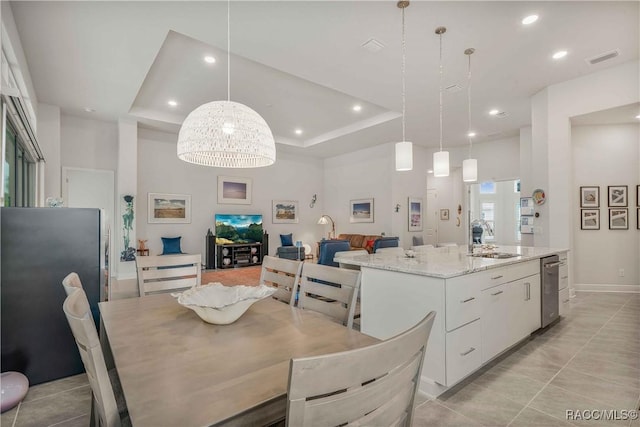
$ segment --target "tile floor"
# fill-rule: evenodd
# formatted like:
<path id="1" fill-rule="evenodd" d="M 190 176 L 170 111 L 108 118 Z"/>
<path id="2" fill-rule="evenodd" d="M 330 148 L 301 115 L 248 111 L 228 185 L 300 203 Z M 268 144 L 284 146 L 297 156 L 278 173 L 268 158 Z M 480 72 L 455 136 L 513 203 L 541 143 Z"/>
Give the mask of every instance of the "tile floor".
<path id="1" fill-rule="evenodd" d="M 566 409 L 638 409 L 640 397 L 640 294 L 580 293 L 571 303 L 571 312 L 563 319 L 543 332 L 536 334 L 434 401 L 422 398 L 414 417 L 414 426 L 464 427 L 469 426 L 517 426 L 546 427 L 579 425 L 640 427 L 640 421 L 567 421 L 565 415 Z M 88 426 L 90 414 L 90 390 L 84 374 L 32 387 L 25 399 L 19 406 L 1 415 L 0 424 L 4 427 L 73 427 Z"/>

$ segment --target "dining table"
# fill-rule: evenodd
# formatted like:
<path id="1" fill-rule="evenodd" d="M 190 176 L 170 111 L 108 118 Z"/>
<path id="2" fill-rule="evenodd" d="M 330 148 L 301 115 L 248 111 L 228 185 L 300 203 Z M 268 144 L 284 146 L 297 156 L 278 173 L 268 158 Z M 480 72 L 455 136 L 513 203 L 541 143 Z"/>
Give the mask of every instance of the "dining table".
<path id="1" fill-rule="evenodd" d="M 103 348 L 113 359 L 133 427 L 152 426 L 198 426 L 221 425 L 227 426 L 268 425 L 285 418 L 290 359 L 339 352 L 375 344 L 379 340 L 344 326 L 318 313 L 297 308 L 271 298 L 266 298 L 254 303 L 235 323 L 224 325 L 206 324 L 195 312 L 181 305 L 169 293 L 99 303 L 103 333 Z"/>

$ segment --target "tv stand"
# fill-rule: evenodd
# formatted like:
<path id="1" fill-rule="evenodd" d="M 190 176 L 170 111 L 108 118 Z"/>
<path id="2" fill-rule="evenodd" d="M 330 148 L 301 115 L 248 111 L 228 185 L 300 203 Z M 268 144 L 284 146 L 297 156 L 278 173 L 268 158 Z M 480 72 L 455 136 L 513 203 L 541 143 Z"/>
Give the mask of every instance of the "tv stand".
<path id="1" fill-rule="evenodd" d="M 216 250 L 217 268 L 228 268 L 252 266 L 261 264 L 263 256 L 263 243 L 252 243 L 250 244 L 233 244 L 217 245 Z"/>

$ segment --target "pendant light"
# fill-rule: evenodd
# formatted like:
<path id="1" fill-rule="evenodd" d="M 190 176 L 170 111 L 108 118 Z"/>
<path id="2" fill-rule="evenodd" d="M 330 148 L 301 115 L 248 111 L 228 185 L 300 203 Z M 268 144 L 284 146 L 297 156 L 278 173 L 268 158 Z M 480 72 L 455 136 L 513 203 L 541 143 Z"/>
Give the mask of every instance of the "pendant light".
<path id="1" fill-rule="evenodd" d="M 463 182 L 476 182 L 478 173 L 477 168 L 477 159 L 471 158 L 472 144 L 472 139 L 476 134 L 472 132 L 471 125 L 471 55 L 475 52 L 475 48 L 469 48 L 464 51 L 464 54 L 468 56 L 468 82 L 467 86 L 468 114 L 468 131 L 467 135 L 469 140 L 469 158 L 463 161 Z"/>
<path id="2" fill-rule="evenodd" d="M 395 151 L 396 171 L 410 171 L 413 167 L 413 163 L 412 142 L 406 141 L 405 134 L 405 99 L 406 95 L 405 72 L 406 65 L 405 64 L 406 49 L 405 38 L 405 9 L 409 6 L 410 2 L 408 1 L 398 1 L 396 6 L 402 10 L 402 92 L 402 141 L 395 144 Z"/>
<path id="3" fill-rule="evenodd" d="M 443 145 L 443 90 L 442 86 L 443 76 L 442 51 L 442 36 L 446 31 L 446 27 L 437 27 L 435 33 L 439 35 L 440 50 L 439 48 L 439 119 L 440 135 L 439 139 L 440 151 L 433 154 L 433 161 L 434 177 L 444 177 L 449 176 L 449 151 L 442 151 Z"/>
<path id="4" fill-rule="evenodd" d="M 198 107 L 187 116 L 182 125 L 178 135 L 177 152 L 178 158 L 184 161 L 195 164 L 214 167 L 235 168 L 248 168 L 268 166 L 274 163 L 276 158 L 276 153 L 274 137 L 266 121 L 254 110 L 244 105 L 230 101 L 230 0 L 227 6 L 227 67 L 228 81 L 227 100 L 209 102 Z"/>

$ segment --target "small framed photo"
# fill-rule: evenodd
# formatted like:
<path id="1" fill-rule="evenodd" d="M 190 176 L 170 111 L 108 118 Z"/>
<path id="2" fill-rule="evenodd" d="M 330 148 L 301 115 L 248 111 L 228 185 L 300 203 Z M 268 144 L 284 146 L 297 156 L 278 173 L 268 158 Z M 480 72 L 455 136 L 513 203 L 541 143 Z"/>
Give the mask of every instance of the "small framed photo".
<path id="1" fill-rule="evenodd" d="M 412 231 L 414 232 L 423 230 L 423 202 L 421 198 L 408 197 L 408 204 L 409 207 L 408 212 L 408 231 Z"/>
<path id="2" fill-rule="evenodd" d="M 440 220 L 444 221 L 448 221 L 450 217 L 449 214 L 449 209 L 440 209 Z"/>
<path id="3" fill-rule="evenodd" d="M 521 221 L 520 232 L 523 234 L 533 234 L 534 218 L 534 216 L 521 216 Z"/>
<path id="4" fill-rule="evenodd" d="M 350 223 L 374 223 L 374 199 L 372 198 L 370 199 L 359 199 L 350 201 Z"/>
<path id="5" fill-rule="evenodd" d="M 637 222 L 637 229 L 640 230 L 640 208 L 637 208 L 637 216 L 636 214 Z"/>
<path id="6" fill-rule="evenodd" d="M 581 230 L 600 230 L 600 209 L 581 209 Z"/>
<path id="7" fill-rule="evenodd" d="M 220 204 L 251 204 L 252 200 L 252 182 L 251 178 L 234 177 L 224 176 L 218 176 L 218 187 L 217 202 Z"/>
<path id="8" fill-rule="evenodd" d="M 612 230 L 620 229 L 623 230 L 628 230 L 628 208 L 620 209 L 613 208 L 609 210 L 609 229 Z"/>
<path id="9" fill-rule="evenodd" d="M 608 207 L 628 207 L 628 193 L 627 195 L 628 186 L 624 185 L 618 186 L 608 186 Z"/>
<path id="10" fill-rule="evenodd" d="M 599 186 L 580 186 L 580 208 L 600 208 L 600 201 Z"/>
<path id="11" fill-rule="evenodd" d="M 276 224 L 279 223 L 298 223 L 298 201 L 288 200 L 272 200 L 272 223 Z"/>
<path id="12" fill-rule="evenodd" d="M 148 223 L 191 223 L 191 195 L 156 193 L 148 193 Z"/>
<path id="13" fill-rule="evenodd" d="M 639 207 L 640 207 L 640 185 L 637 185 L 636 188 L 636 206 Z"/>
<path id="14" fill-rule="evenodd" d="M 524 197 L 520 198 L 520 214 L 523 215 L 529 216 L 534 214 L 534 202 L 532 197 Z"/>

